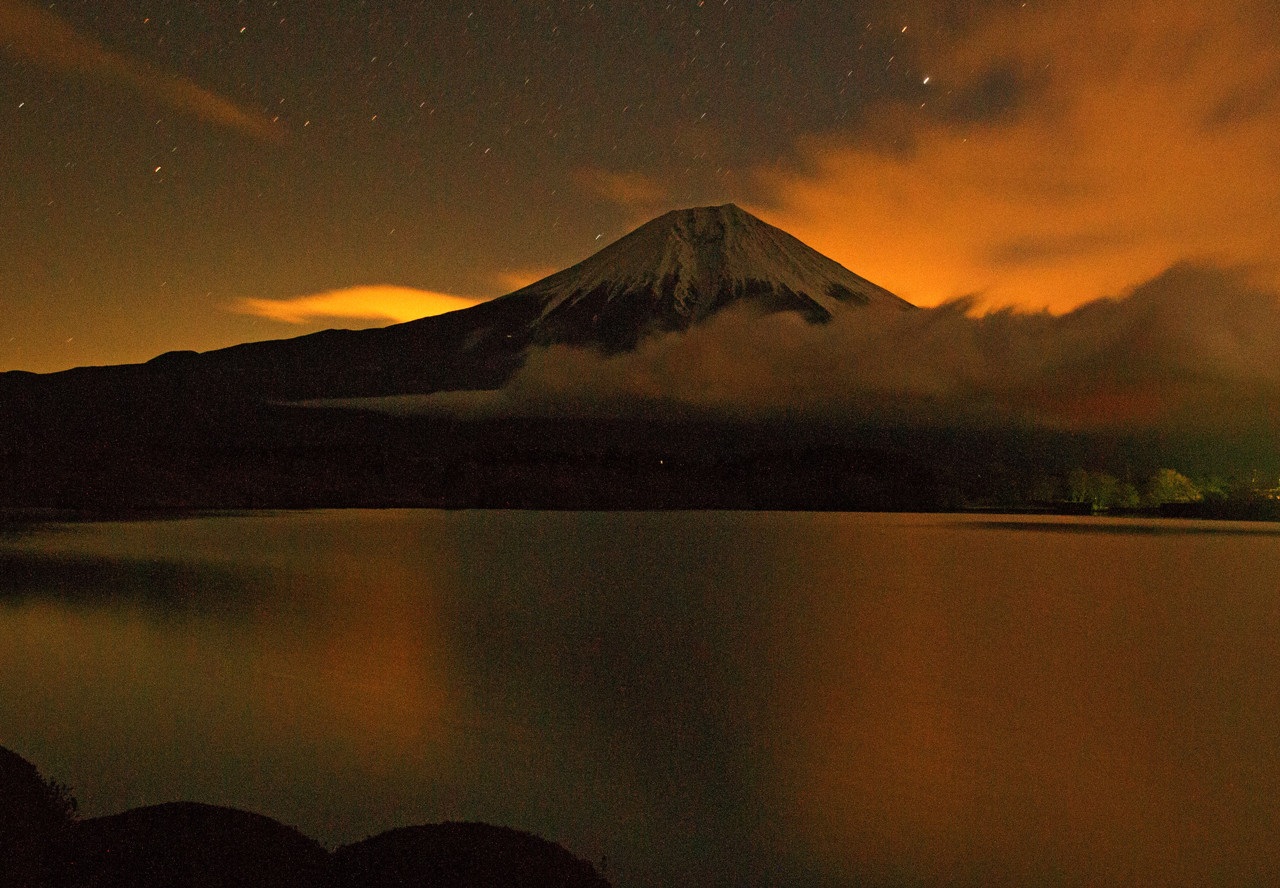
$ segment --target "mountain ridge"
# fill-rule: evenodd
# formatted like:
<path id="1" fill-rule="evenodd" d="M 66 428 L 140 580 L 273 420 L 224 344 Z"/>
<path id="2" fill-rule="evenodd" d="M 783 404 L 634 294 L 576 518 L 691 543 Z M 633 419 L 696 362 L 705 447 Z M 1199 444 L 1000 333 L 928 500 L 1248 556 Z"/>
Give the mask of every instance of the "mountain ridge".
<path id="1" fill-rule="evenodd" d="M 838 311 L 901 311 L 914 307 L 735 205 L 674 210 L 653 219 L 576 264 L 504 296 L 457 311 L 378 328 L 359 330 L 331 329 L 295 337 L 242 343 L 206 352 L 172 351 L 140 364 L 74 368 L 54 374 L 1 374 L 13 386 L 76 385 L 96 377 L 137 377 L 137 383 L 175 384 L 197 395 L 291 401 L 321 398 L 380 396 L 501 387 L 522 365 L 530 347 L 566 344 L 613 353 L 630 350 L 649 335 L 688 329 L 732 304 L 751 303 L 766 314 L 793 310 L 812 323 L 824 323 Z"/>

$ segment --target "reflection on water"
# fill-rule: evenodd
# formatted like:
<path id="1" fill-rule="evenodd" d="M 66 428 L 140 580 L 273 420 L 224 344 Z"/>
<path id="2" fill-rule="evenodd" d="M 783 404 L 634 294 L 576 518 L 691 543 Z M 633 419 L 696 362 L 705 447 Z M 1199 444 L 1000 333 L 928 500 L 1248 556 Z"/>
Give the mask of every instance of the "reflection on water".
<path id="1" fill-rule="evenodd" d="M 1279 540 L 1270 526 L 924 516 L 685 513 L 649 514 L 323 512 L 51 527 L 0 542 L 0 739 L 72 785 L 89 815 L 182 797 L 260 810 L 334 845 L 405 823 L 476 818 L 532 830 L 607 865 L 617 885 L 1273 884 L 1280 876 L 1280 637 Z"/>

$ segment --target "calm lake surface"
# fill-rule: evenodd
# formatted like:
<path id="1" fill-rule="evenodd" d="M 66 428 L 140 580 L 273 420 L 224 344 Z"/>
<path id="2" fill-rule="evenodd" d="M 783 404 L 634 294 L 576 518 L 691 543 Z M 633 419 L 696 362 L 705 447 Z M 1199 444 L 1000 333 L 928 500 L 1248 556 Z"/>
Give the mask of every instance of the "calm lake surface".
<path id="1" fill-rule="evenodd" d="M 615 885 L 1268 885 L 1280 882 L 1280 527 L 1264 525 L 1095 519 L 754 513 L 581 513 L 332 511 L 49 526 L 0 536 L 0 740 L 72 787 L 86 816 L 182 798 L 247 808 L 291 824 L 332 846 L 400 825 L 474 818 L 533 831 L 605 866 Z"/>

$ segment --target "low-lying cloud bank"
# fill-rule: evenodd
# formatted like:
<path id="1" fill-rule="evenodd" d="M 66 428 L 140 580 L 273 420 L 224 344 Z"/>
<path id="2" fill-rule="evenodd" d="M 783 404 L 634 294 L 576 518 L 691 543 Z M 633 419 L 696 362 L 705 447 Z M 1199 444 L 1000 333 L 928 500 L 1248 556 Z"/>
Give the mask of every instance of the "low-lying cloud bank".
<path id="1" fill-rule="evenodd" d="M 1062 316 L 1006 310 L 975 317 L 965 300 L 885 319 L 854 311 L 817 326 L 789 313 L 762 316 L 745 308 L 726 311 L 687 331 L 646 339 L 634 352 L 610 356 L 591 350 L 558 345 L 532 351 L 525 365 L 502 390 L 359 399 L 323 403 L 398 413 L 445 413 L 474 418 L 498 415 L 677 415 L 731 418 L 787 418 L 842 422 L 887 414 L 919 422 L 1022 422 L 1062 429 L 1245 429 L 1276 425 L 1280 414 L 1280 297 L 1251 284 L 1245 272 L 1180 264 L 1119 299 L 1096 300 Z"/>

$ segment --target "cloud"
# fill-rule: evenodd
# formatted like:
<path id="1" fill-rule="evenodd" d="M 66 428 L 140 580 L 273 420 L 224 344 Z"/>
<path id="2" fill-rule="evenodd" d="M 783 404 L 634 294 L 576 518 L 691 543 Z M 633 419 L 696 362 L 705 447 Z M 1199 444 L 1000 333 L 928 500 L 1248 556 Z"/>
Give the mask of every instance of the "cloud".
<path id="1" fill-rule="evenodd" d="M 483 301 L 460 296 L 402 287 L 380 285 L 355 287 L 284 299 L 243 298 L 236 301 L 230 308 L 236 313 L 253 315 L 291 324 L 301 324 L 324 318 L 342 318 L 402 322 L 470 307 Z"/>
<path id="2" fill-rule="evenodd" d="M 666 203 L 669 196 L 666 188 L 655 179 L 640 172 L 619 172 L 593 168 L 585 168 L 575 171 L 574 178 L 578 185 L 589 194 L 633 211 L 650 209 Z"/>
<path id="3" fill-rule="evenodd" d="M 1059 312 L 1147 279 L 1180 260 L 1265 266 L 1272 282 L 1280 280 L 1280 229 L 1274 224 L 1280 205 L 1280 44 L 1263 5 L 1241 0 L 1215 4 L 1157 0 L 1110 4 L 1065 1 L 990 9 L 956 39 L 937 39 L 917 54 L 929 58 L 930 84 L 920 83 L 910 103 L 881 107 L 857 136 L 806 140 L 799 168 L 756 170 L 759 205 L 751 208 L 852 269 L 917 304 L 934 305 L 967 294 L 979 294 L 982 305 L 1047 307 Z"/>
<path id="4" fill-rule="evenodd" d="M 97 41 L 76 31 L 61 18 L 46 9 L 30 6 L 20 0 L 0 0 L 0 48 L 60 74 L 103 79 L 128 87 L 149 98 L 208 123 L 234 130 L 263 141 L 274 142 L 281 140 L 282 130 L 264 115 L 244 109 L 182 77 L 155 72 L 139 62 L 109 50 Z"/>
<path id="5" fill-rule="evenodd" d="M 966 300 L 886 317 L 852 310 L 823 325 L 809 324 L 791 312 L 762 316 L 746 308 L 729 309 L 686 331 L 648 338 L 633 352 L 607 356 L 589 349 L 557 346 L 532 350 L 525 365 L 500 392 L 457 392 L 344 402 L 348 405 L 394 413 L 445 412 L 466 415 L 662 415 L 811 419 L 839 422 L 883 416 L 924 423 L 1021 423 L 1076 430 L 1165 428 L 1215 430 L 1280 426 L 1280 296 L 1252 284 L 1244 272 L 1180 264 L 1118 299 L 1100 299 L 1061 316 L 1008 310 L 975 316 Z"/>

